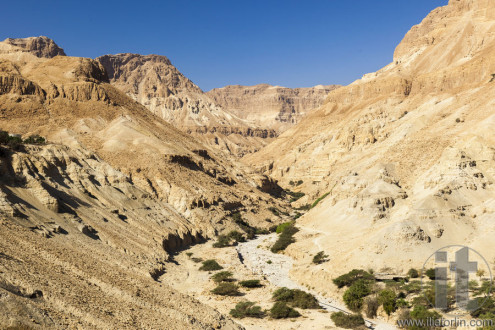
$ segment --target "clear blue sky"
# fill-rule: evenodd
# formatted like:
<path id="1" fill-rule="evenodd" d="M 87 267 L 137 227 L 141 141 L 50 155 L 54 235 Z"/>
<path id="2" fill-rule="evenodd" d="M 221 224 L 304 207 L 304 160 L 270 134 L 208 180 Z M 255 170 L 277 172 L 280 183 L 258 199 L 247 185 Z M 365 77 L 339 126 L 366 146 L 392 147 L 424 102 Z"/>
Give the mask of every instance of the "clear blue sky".
<path id="1" fill-rule="evenodd" d="M 95 58 L 101 55 L 127 52 L 166 55 L 179 70 L 205 90 L 231 84 L 251 85 L 265 83 L 290 87 L 302 87 L 320 84 L 348 84 L 366 73 L 375 71 L 391 62 L 394 49 L 412 25 L 418 24 L 432 9 L 448 4 L 448 0 L 284 0 L 251 0 L 241 1 L 237 0 L 115 1 L 57 1 L 27 1 L 5 0 L 0 11 L 1 38 L 45 35 L 55 40 L 69 55 Z"/>

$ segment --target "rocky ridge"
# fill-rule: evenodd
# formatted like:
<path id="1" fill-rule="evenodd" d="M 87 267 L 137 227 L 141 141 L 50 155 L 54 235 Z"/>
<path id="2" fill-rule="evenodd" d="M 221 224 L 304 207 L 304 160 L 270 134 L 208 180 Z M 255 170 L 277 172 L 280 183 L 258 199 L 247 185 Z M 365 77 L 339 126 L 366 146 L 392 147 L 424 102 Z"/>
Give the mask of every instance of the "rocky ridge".
<path id="1" fill-rule="evenodd" d="M 158 117 L 162 118 L 174 126 L 200 139 L 208 145 L 233 155 L 240 156 L 258 150 L 277 135 L 274 130 L 250 124 L 217 104 L 197 86 L 174 67 L 168 58 L 158 55 L 119 54 L 115 55 L 106 55 L 96 58 L 107 70 L 112 85 L 121 90 L 138 102 L 142 104 Z"/>

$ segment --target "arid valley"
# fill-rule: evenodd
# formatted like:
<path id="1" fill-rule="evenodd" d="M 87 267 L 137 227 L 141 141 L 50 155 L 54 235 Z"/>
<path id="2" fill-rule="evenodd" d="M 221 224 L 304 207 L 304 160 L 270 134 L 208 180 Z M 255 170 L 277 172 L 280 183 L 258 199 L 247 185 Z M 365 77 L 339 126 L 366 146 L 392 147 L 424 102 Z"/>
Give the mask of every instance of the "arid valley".
<path id="1" fill-rule="evenodd" d="M 299 89 L 268 84 L 230 85 L 204 91 L 164 55 L 143 55 L 129 52 L 86 57 L 69 56 L 58 41 L 44 36 L 6 39 L 0 43 L 0 329 L 419 329 L 462 328 L 495 329 L 495 297 L 491 289 L 495 260 L 495 0 L 453 0 L 433 10 L 419 24 L 412 26 L 397 46 L 391 63 L 347 85 L 329 82 Z M 454 261 L 446 258 L 454 246 L 467 247 L 476 269 L 463 269 L 459 252 Z M 455 318 L 463 322 L 456 326 L 410 323 Z M 458 287 L 462 279 L 467 283 L 464 292 Z"/>

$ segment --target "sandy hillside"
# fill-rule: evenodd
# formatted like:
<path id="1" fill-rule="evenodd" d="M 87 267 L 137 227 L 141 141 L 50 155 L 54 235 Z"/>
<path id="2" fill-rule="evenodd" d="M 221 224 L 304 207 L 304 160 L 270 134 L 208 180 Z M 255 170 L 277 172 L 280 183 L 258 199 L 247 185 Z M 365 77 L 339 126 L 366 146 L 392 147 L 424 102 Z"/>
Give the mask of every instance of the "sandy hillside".
<path id="1" fill-rule="evenodd" d="M 294 205 L 311 204 L 319 197 L 327 196 L 298 222 L 302 230 L 297 236 L 298 242 L 289 248 L 289 253 L 302 261 L 295 275 L 325 290 L 330 288 L 330 278 L 356 267 L 379 270 L 390 266 L 393 272 L 403 272 L 412 267 L 420 268 L 426 258 L 438 248 L 452 244 L 466 244 L 478 250 L 491 262 L 495 257 L 491 236 L 495 233 L 495 142 L 493 131 L 495 124 L 494 102 L 495 82 L 492 77 L 495 72 L 495 2 L 486 0 L 452 0 L 447 6 L 435 9 L 421 23 L 410 30 L 395 51 L 393 62 L 377 72 L 368 74 L 350 85 L 331 92 L 323 105 L 258 153 L 244 157 L 245 161 L 288 186 L 290 182 L 304 181 L 299 187 L 307 195 Z M 324 249 L 332 258 L 322 272 L 304 264 L 309 261 L 302 251 L 314 253 Z"/>

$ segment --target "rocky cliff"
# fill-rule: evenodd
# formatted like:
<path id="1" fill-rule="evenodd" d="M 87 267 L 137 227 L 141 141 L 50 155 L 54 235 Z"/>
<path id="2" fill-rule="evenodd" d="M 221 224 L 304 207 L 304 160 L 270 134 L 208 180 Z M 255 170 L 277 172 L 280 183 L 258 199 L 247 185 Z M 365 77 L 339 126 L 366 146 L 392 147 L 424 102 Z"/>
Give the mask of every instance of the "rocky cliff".
<path id="1" fill-rule="evenodd" d="M 214 89 L 207 93 L 217 104 L 230 111 L 239 117 L 262 127 L 275 129 L 279 133 L 298 123 L 309 111 L 317 108 L 322 105 L 324 100 L 330 91 L 340 87 L 336 85 L 322 86 L 323 85 L 307 88 L 288 88 L 277 86 L 273 86 L 266 84 L 251 86 L 243 86 L 237 85 Z"/>
<path id="2" fill-rule="evenodd" d="M 393 63 L 375 73 L 368 74 L 348 86 L 330 92 L 323 106 L 307 115 L 301 122 L 258 153 L 245 157 L 246 162 L 254 165 L 261 164 L 260 170 L 277 178 L 284 184 L 302 181 L 301 188 L 307 195 L 297 203 L 313 203 L 318 197 L 327 196 L 301 219 L 298 241 L 289 251 L 301 260 L 323 249 L 331 255 L 323 271 L 302 266 L 294 273 L 323 290 L 331 289 L 328 279 L 353 268 L 376 269 L 391 267 L 399 274 L 412 267 L 421 268 L 425 259 L 438 248 L 452 244 L 467 244 L 480 252 L 491 262 L 495 255 L 488 242 L 495 231 L 493 220 L 495 216 L 495 140 L 493 134 L 495 115 L 492 97 L 495 91 L 495 5 L 494 1 L 451 0 L 448 5 L 434 10 L 421 23 L 410 30 L 395 51 Z"/>
<path id="3" fill-rule="evenodd" d="M 239 156 L 258 150 L 276 135 L 275 131 L 250 124 L 217 104 L 197 86 L 172 65 L 169 59 L 164 56 L 154 55 L 119 54 L 115 55 L 105 55 L 96 59 L 106 68 L 112 85 L 121 90 L 147 108 L 154 114 L 162 118 L 174 126 L 199 138 L 207 144 L 231 154 Z"/>

